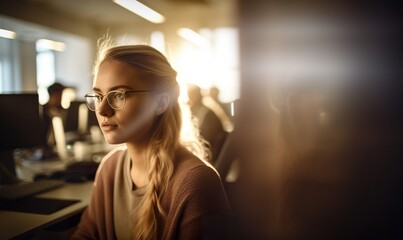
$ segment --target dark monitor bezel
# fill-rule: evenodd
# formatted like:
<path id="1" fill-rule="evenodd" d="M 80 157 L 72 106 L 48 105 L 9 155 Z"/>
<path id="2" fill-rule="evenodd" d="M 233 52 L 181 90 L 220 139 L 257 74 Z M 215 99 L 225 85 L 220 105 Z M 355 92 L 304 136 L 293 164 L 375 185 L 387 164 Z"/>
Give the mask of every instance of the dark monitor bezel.
<path id="1" fill-rule="evenodd" d="M 11 151 L 20 148 L 32 148 L 46 145 L 46 136 L 43 119 L 42 109 L 39 103 L 39 98 L 37 93 L 0 93 L 0 110 L 1 114 L 0 123 L 0 139 L 1 137 L 0 151 Z"/>

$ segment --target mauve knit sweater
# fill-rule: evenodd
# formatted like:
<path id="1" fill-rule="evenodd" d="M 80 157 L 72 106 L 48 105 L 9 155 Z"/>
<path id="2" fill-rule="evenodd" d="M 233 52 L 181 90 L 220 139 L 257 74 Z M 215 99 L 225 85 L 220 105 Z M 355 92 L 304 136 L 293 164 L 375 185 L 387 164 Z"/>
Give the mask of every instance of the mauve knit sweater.
<path id="1" fill-rule="evenodd" d="M 230 208 L 220 178 L 214 169 L 207 165 L 188 151 L 184 150 L 175 158 L 174 172 L 168 186 L 168 191 L 162 199 L 162 205 L 167 215 L 166 220 L 158 233 L 158 239 L 187 239 L 191 240 L 200 239 L 226 239 L 230 230 Z M 116 170 L 117 162 L 125 160 L 126 148 L 117 148 L 109 153 L 103 160 L 98 170 L 94 183 L 94 187 L 90 204 L 84 212 L 77 230 L 71 239 L 116 239 L 114 224 L 114 206 L 113 202 L 114 190 L 114 179 Z"/>

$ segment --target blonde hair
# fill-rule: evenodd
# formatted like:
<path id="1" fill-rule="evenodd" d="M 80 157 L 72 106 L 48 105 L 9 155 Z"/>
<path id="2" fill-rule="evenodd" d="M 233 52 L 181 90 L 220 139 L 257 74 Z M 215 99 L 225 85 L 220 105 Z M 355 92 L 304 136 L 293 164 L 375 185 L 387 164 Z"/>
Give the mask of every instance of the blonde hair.
<path id="1" fill-rule="evenodd" d="M 179 92 L 179 86 L 176 77 L 177 73 L 171 66 L 166 57 L 160 52 L 148 45 L 130 45 L 114 46 L 110 38 L 103 40 L 99 50 L 99 55 L 94 68 L 94 75 L 96 76 L 99 66 L 106 61 L 120 61 L 128 64 L 136 70 L 140 75 L 142 80 L 147 81 L 151 88 L 158 92 L 168 93 L 171 99 L 170 104 L 165 112 L 159 116 L 153 126 L 153 133 L 150 139 L 146 154 L 148 161 L 148 183 L 146 187 L 145 193 L 133 217 L 137 220 L 133 228 L 133 235 L 134 239 L 159 239 L 158 235 L 165 220 L 166 214 L 161 204 L 161 200 L 167 190 L 168 184 L 174 169 L 174 164 L 175 150 L 184 145 L 181 141 L 182 115 L 181 107 L 178 102 Z M 193 151 L 203 157 L 204 151 L 202 145 L 197 143 L 186 145 L 192 147 Z"/>

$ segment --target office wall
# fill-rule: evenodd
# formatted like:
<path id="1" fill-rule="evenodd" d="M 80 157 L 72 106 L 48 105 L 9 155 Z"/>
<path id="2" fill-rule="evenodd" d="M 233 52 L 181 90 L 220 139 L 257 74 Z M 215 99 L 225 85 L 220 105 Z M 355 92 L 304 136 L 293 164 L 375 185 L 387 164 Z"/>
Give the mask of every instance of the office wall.
<path id="1" fill-rule="evenodd" d="M 62 40 L 66 45 L 65 51 L 61 52 L 56 52 L 56 57 L 55 61 L 56 69 L 56 79 L 67 86 L 70 86 L 76 88 L 77 99 L 84 99 L 84 95 L 92 89 L 92 71 L 95 53 L 95 51 L 91 40 L 87 38 L 70 34 L 63 34 Z"/>
<path id="2" fill-rule="evenodd" d="M 36 91 L 37 85 L 36 46 L 36 40 L 43 38 L 63 42 L 66 47 L 63 52 L 54 51 L 55 59 L 55 80 L 77 89 L 77 95 L 81 97 L 91 89 L 92 78 L 91 73 L 95 55 L 95 45 L 93 40 L 87 37 L 66 32 L 29 22 L 24 21 L 7 16 L 0 16 L 0 28 L 8 29 L 16 32 L 16 39 L 3 39 L 2 44 L 4 61 L 8 62 L 7 67 L 9 73 L 4 78 L 15 83 L 10 83 L 6 90 L 31 91 Z"/>
<path id="3" fill-rule="evenodd" d="M 35 90 L 36 84 L 36 75 L 35 56 L 36 52 L 35 45 L 36 40 L 43 38 L 63 42 L 67 45 L 65 52 L 55 52 L 56 75 L 56 79 L 66 85 L 74 87 L 78 90 L 77 95 L 82 96 L 91 89 L 91 78 L 92 65 L 96 48 L 96 43 L 98 36 L 94 27 L 90 23 L 56 11 L 40 3 L 33 3 L 29 1 L 0 1 L 0 28 L 8 29 L 17 32 L 18 51 L 19 61 L 14 63 L 15 69 L 20 72 L 20 76 L 14 74 L 14 81 L 22 83 L 16 88 L 21 88 L 20 90 L 28 91 Z"/>
<path id="4" fill-rule="evenodd" d="M 83 21 L 72 16 L 64 14 L 48 7 L 48 6 L 37 1 L 21 1 L 5 0 L 0 2 L 0 14 L 6 16 L 36 25 L 45 26 L 51 29 L 57 29 L 61 31 L 70 33 L 88 38 L 94 38 L 95 35 L 93 27 L 90 22 Z"/>

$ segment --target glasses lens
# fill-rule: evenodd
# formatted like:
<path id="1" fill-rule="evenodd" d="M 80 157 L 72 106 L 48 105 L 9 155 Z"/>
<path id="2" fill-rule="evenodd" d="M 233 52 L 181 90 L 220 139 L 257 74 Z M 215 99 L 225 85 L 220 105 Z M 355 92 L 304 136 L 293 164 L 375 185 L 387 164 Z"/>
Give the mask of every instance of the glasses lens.
<path id="1" fill-rule="evenodd" d="M 111 107 L 115 109 L 120 109 L 124 106 L 125 102 L 125 95 L 123 92 L 119 91 L 112 91 L 108 93 L 107 100 Z"/>
<path id="2" fill-rule="evenodd" d="M 90 110 L 95 111 L 96 111 L 96 109 L 99 104 L 98 104 L 101 100 L 101 96 L 100 96 L 96 94 L 89 94 L 85 96 L 86 102 L 87 105 Z"/>

